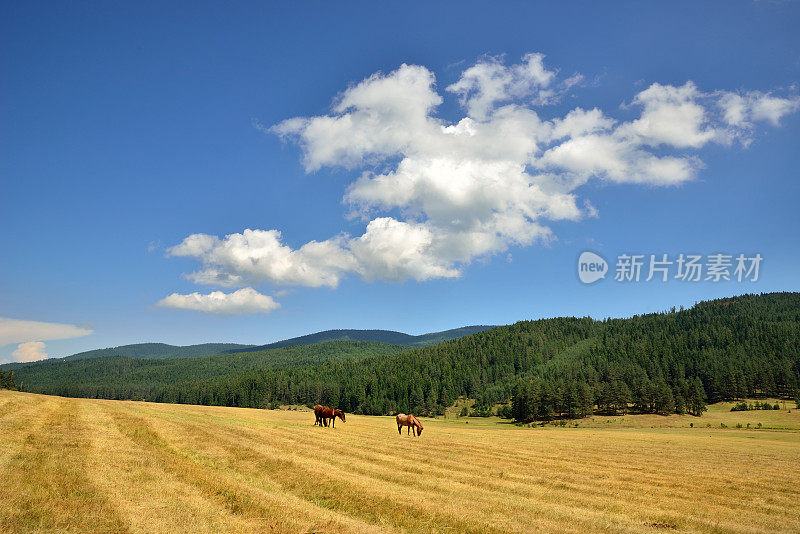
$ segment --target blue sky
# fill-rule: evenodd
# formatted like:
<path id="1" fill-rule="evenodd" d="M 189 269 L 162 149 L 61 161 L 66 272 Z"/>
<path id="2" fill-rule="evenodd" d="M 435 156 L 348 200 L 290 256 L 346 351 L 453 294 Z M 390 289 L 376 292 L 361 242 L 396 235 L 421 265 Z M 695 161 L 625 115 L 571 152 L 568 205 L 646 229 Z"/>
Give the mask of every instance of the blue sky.
<path id="1" fill-rule="evenodd" d="M 627 316 L 745 292 L 798 291 L 800 103 L 800 6 L 793 2 L 628 4 L 422 3 L 392 7 L 372 4 L 262 4 L 4 3 L 0 20 L 0 251 L 0 361 L 62 356 L 86 349 L 149 341 L 186 344 L 216 341 L 262 343 L 330 328 L 384 328 L 420 334 L 470 324 L 505 324 L 524 319 L 565 315 Z M 764 259 L 756 282 L 614 282 L 613 275 L 588 286 L 577 280 L 577 257 L 585 250 L 598 252 L 613 266 L 619 254 L 761 254 Z"/>

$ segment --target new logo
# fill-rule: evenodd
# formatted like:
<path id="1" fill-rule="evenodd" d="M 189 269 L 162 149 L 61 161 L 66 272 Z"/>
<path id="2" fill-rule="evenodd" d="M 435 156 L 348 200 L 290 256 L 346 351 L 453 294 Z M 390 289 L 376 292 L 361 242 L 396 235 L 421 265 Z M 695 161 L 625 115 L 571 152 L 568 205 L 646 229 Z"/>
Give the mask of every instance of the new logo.
<path id="1" fill-rule="evenodd" d="M 585 284 L 590 284 L 595 282 L 600 279 L 605 278 L 608 271 L 608 265 L 604 258 L 592 252 L 586 251 L 580 255 L 578 262 L 578 276 L 581 282 Z"/>

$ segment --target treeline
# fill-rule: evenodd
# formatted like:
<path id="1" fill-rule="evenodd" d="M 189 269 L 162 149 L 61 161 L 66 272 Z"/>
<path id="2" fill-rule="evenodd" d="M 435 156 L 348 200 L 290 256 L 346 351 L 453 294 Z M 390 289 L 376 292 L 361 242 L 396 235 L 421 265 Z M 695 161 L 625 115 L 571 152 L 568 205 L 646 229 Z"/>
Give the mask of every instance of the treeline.
<path id="1" fill-rule="evenodd" d="M 15 389 L 14 376 L 14 370 L 7 371 L 0 370 L 0 389 Z"/>
<path id="2" fill-rule="evenodd" d="M 145 399 L 153 401 L 269 408 L 278 404 L 327 404 L 353 413 L 390 414 L 399 411 L 421 414 L 440 414 L 460 396 L 477 399 L 474 410 L 482 413 L 499 403 L 511 403 L 509 410 L 519 420 L 579 417 L 594 413 L 701 413 L 706 403 L 750 397 L 794 397 L 800 388 L 800 293 L 777 293 L 743 296 L 700 303 L 689 309 L 602 321 L 585 318 L 560 318 L 521 322 L 409 352 L 376 354 L 365 358 L 330 358 L 326 363 L 249 368 L 221 375 L 168 376 L 153 368 L 147 381 L 133 380 L 124 373 L 97 381 L 72 374 L 72 381 L 35 386 L 30 376 L 24 379 L 26 387 L 63 395 Z"/>
<path id="3" fill-rule="evenodd" d="M 698 416 L 706 409 L 706 397 L 702 383 L 698 377 L 688 380 L 682 377 L 673 387 L 662 380 L 654 382 L 645 377 L 630 387 L 622 380 L 593 384 L 584 379 L 570 380 L 559 379 L 551 380 L 538 378 L 520 382 L 516 385 L 508 416 L 520 421 L 549 420 L 562 417 L 573 418 L 582 418 L 598 412 L 611 415 L 630 413 L 652 413 L 657 414 L 686 413 Z"/>
<path id="4" fill-rule="evenodd" d="M 251 371 L 324 364 L 330 361 L 356 361 L 371 357 L 388 357 L 411 349 L 407 347 L 364 341 L 332 341 L 311 345 L 302 345 L 259 351 L 190 358 L 151 358 L 108 356 L 85 359 L 62 359 L 46 360 L 15 367 L 17 379 L 27 391 L 65 396 L 118 399 L 140 399 L 153 400 L 158 392 L 175 384 L 181 384 L 180 388 L 187 389 L 213 378 L 222 382 L 232 382 Z M 234 404 L 204 395 L 198 397 L 196 404 Z"/>
<path id="5" fill-rule="evenodd" d="M 757 401 L 754 403 L 749 404 L 743 400 L 742 402 L 737 403 L 729 410 L 733 412 L 740 411 L 765 410 L 780 410 L 780 405 L 777 403 L 772 404 L 768 402 L 762 402 Z"/>

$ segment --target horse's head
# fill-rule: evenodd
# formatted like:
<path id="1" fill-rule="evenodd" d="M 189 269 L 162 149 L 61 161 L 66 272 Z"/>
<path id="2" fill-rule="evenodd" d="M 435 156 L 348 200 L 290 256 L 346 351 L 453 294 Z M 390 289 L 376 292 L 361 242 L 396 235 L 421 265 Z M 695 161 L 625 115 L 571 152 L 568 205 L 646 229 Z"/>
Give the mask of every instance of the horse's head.
<path id="1" fill-rule="evenodd" d="M 417 434 L 421 435 L 423 428 L 423 426 L 419 419 L 415 417 L 413 419 L 413 423 L 416 428 Z"/>
<path id="2" fill-rule="evenodd" d="M 335 410 L 334 416 L 338 416 L 343 422 L 346 422 L 345 415 L 345 413 L 340 410 L 336 409 L 338 410 Z"/>

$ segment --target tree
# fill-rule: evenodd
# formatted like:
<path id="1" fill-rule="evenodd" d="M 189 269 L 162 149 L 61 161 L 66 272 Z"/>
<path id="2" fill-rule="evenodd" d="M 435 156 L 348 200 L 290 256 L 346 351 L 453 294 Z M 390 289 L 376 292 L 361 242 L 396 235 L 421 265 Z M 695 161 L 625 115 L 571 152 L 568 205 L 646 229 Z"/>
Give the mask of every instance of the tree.
<path id="1" fill-rule="evenodd" d="M 689 395 L 687 399 L 687 410 L 691 415 L 700 416 L 705 409 L 705 398 L 706 398 L 702 383 L 698 377 L 695 377 L 692 381 L 689 391 Z"/>
<path id="2" fill-rule="evenodd" d="M 0 370 L 0 389 L 15 389 L 14 378 L 14 372 L 15 371 L 11 370 L 7 372 Z"/>

